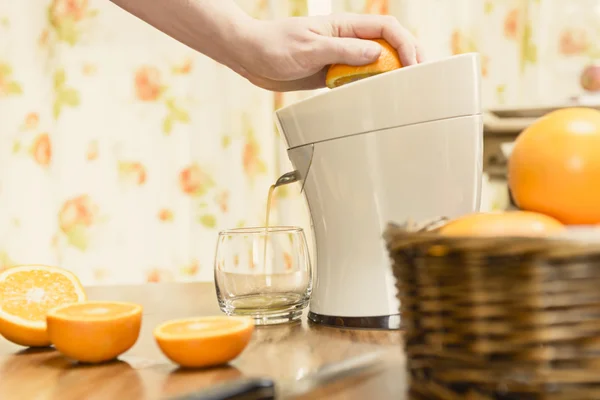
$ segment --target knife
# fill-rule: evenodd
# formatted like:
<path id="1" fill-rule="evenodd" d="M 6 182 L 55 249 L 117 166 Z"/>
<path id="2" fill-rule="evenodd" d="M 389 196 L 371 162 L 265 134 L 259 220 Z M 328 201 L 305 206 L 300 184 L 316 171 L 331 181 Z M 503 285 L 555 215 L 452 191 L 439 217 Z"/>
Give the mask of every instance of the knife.
<path id="1" fill-rule="evenodd" d="M 310 392 L 320 386 L 342 378 L 368 371 L 373 372 L 384 364 L 382 360 L 382 352 L 371 352 L 336 363 L 327 364 L 312 373 L 298 379 L 277 383 L 271 378 L 246 378 L 223 383 L 203 390 L 186 394 L 182 396 L 170 398 L 169 400 L 276 400 L 293 398 Z"/>

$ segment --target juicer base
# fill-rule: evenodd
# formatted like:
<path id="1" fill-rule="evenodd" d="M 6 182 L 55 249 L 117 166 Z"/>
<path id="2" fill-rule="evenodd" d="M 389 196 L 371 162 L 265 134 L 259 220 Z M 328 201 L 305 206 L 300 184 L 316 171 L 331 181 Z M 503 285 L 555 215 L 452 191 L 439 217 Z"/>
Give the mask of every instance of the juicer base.
<path id="1" fill-rule="evenodd" d="M 401 322 L 400 314 L 366 317 L 342 317 L 322 315 L 310 311 L 308 314 L 308 318 L 311 322 L 322 325 L 341 328 L 364 329 L 395 330 L 401 329 Z"/>

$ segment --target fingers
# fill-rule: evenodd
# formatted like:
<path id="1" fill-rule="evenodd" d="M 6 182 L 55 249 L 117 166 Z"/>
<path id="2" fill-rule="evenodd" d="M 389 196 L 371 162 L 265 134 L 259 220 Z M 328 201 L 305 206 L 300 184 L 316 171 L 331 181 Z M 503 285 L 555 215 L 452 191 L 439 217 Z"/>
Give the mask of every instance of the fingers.
<path id="1" fill-rule="evenodd" d="M 280 81 L 262 78 L 248 79 L 254 85 L 270 91 L 283 92 L 296 91 L 311 90 L 323 88 L 325 85 L 325 78 L 327 71 L 327 67 L 310 76 L 300 79 L 288 81 Z"/>
<path id="2" fill-rule="evenodd" d="M 417 44 L 416 47 L 417 57 L 417 61 L 418 63 L 422 63 L 427 61 L 427 57 L 425 52 L 423 48 L 420 44 Z"/>
<path id="3" fill-rule="evenodd" d="M 334 35 L 341 37 L 349 38 L 372 39 L 383 38 L 398 51 L 401 63 L 405 66 L 417 64 L 425 59 L 425 54 L 414 37 L 407 29 L 403 27 L 395 17 L 387 15 L 371 15 L 349 14 L 343 14 L 336 16 L 332 16 L 330 21 Z"/>
<path id="4" fill-rule="evenodd" d="M 375 61 L 379 58 L 382 48 L 378 43 L 354 38 L 326 37 L 322 37 L 316 50 L 316 58 L 325 65 L 338 63 L 350 65 L 364 65 Z"/>

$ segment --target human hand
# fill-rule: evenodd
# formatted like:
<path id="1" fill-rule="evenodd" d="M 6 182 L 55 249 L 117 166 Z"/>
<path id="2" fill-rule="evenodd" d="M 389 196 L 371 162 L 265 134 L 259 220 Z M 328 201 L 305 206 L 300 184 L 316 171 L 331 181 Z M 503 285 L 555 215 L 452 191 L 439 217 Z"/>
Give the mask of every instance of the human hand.
<path id="1" fill-rule="evenodd" d="M 239 64 L 234 70 L 257 86 L 274 91 L 288 91 L 314 89 L 324 87 L 327 67 L 331 64 L 365 65 L 378 59 L 382 47 L 375 42 L 360 39 L 384 39 L 397 50 L 403 66 L 413 65 L 424 61 L 424 53 L 414 37 L 395 17 L 379 15 L 335 14 L 327 16 L 307 17 L 296 17 L 267 21 L 251 20 L 240 30 L 242 46 L 236 49 L 239 54 Z"/>

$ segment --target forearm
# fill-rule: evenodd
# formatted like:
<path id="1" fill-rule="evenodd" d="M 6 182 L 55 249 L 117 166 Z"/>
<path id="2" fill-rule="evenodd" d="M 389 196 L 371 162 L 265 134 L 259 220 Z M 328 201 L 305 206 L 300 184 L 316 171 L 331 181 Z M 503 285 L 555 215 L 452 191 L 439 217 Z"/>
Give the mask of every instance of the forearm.
<path id="1" fill-rule="evenodd" d="M 197 51 L 237 71 L 240 67 L 237 57 L 243 50 L 244 29 L 254 20 L 241 9 L 231 0 L 111 0 L 115 4 L 161 31 Z"/>

